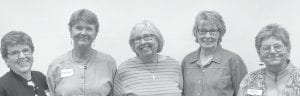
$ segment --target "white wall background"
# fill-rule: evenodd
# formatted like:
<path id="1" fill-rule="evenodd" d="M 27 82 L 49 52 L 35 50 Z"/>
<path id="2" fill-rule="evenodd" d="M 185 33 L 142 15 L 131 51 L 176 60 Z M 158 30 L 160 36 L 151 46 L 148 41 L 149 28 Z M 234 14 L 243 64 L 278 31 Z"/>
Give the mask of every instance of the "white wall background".
<path id="1" fill-rule="evenodd" d="M 292 45 L 291 56 L 292 62 L 299 67 L 300 59 L 299 61 L 300 53 L 300 47 L 299 43 L 300 39 L 299 27 L 300 21 L 300 0 L 0 0 L 0 37 L 2 38 L 4 34 L 12 30 L 20 30 L 28 33 L 33 39 L 36 50 L 34 53 L 34 61 L 33 70 L 37 70 L 46 73 L 48 64 L 55 58 L 71 49 L 71 43 L 67 25 L 72 12 L 79 9 L 84 8 L 90 9 L 97 14 L 100 20 L 100 29 L 94 48 L 99 51 L 112 55 L 116 60 L 118 64 L 126 60 L 135 56 L 128 45 L 129 34 L 133 25 L 145 19 L 151 20 L 161 31 L 165 40 L 165 45 L 161 54 L 167 55 L 175 58 L 181 62 L 185 55 L 197 49 L 199 45 L 194 42 L 194 38 L 192 34 L 192 29 L 195 15 L 202 10 L 217 10 L 223 17 L 227 27 L 227 32 L 223 39 L 222 46 L 227 49 L 239 54 L 247 65 L 249 71 L 253 71 L 258 69 L 259 60 L 254 45 L 254 40 L 255 36 L 262 27 L 270 23 L 277 23 L 281 24 L 289 31 Z M 0 76 L 9 70 L 6 66 L 4 61 L 0 59 Z"/>

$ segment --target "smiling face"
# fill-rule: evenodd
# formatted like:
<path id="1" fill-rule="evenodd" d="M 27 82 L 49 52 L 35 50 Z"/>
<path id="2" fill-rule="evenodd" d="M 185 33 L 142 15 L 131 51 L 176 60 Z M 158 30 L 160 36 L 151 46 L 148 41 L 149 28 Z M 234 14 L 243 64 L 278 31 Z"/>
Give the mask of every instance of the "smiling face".
<path id="1" fill-rule="evenodd" d="M 132 39 L 134 44 L 135 51 L 138 56 L 144 56 L 155 55 L 157 54 L 158 46 L 158 42 L 155 36 L 149 32 L 147 31 L 142 31 L 142 32 L 138 34 L 135 38 Z"/>
<path id="2" fill-rule="evenodd" d="M 85 23 L 85 22 L 80 21 L 74 25 L 70 30 L 72 39 L 73 39 L 75 45 L 80 46 L 90 46 L 93 41 L 96 37 L 97 33 L 96 30 L 95 25 Z"/>
<path id="3" fill-rule="evenodd" d="M 289 57 L 289 53 L 286 46 L 284 45 L 282 41 L 273 37 L 269 37 L 271 38 L 268 38 L 262 41 L 262 44 L 260 48 L 259 53 L 261 61 L 265 63 L 267 67 L 268 66 L 280 66 L 284 64 L 285 64 Z"/>
<path id="4" fill-rule="evenodd" d="M 32 52 L 29 46 L 28 45 L 20 44 L 16 44 L 18 45 L 7 46 L 7 50 L 8 54 L 6 59 L 5 57 L 5 61 L 8 67 L 16 73 L 21 74 L 26 73 L 31 71 L 32 63 L 33 63 L 33 59 Z"/>
<path id="5" fill-rule="evenodd" d="M 219 35 L 220 33 L 216 30 L 218 30 L 216 26 L 212 24 L 202 24 L 201 27 L 196 34 L 196 37 L 199 44 L 202 48 L 216 48 L 218 45 L 218 41 Z"/>

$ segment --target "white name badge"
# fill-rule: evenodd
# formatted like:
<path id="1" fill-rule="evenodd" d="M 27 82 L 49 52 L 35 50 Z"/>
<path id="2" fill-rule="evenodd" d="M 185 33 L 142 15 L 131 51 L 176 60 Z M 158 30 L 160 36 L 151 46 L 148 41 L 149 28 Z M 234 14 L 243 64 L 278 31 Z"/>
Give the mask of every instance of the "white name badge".
<path id="1" fill-rule="evenodd" d="M 251 95 L 255 95 L 262 96 L 262 90 L 252 89 L 248 89 L 247 92 L 247 94 Z"/>
<path id="2" fill-rule="evenodd" d="M 68 77 L 73 75 L 74 74 L 73 69 L 74 68 L 70 68 L 68 69 L 64 69 L 60 70 L 61 75 L 60 73 L 61 77 Z"/>

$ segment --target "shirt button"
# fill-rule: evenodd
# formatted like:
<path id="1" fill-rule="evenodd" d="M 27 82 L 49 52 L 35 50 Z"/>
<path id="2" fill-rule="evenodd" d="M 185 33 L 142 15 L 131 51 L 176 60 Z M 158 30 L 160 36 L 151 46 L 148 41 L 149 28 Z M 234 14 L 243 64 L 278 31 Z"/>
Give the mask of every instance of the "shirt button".
<path id="1" fill-rule="evenodd" d="M 201 81 L 201 80 L 199 80 L 198 82 L 200 85 Z"/>
<path id="2" fill-rule="evenodd" d="M 83 94 L 83 88 L 80 88 L 80 93 Z"/>

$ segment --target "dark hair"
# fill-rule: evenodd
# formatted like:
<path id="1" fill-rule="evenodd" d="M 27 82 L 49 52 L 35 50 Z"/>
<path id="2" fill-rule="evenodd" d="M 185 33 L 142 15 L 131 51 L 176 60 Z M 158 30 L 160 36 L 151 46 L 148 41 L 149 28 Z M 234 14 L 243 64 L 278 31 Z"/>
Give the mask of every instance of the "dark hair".
<path id="1" fill-rule="evenodd" d="M 271 37 L 273 37 L 282 41 L 283 43 L 287 48 L 288 52 L 290 52 L 291 48 L 290 40 L 289 38 L 289 34 L 287 30 L 286 32 L 286 29 L 282 27 L 278 24 L 270 24 L 262 28 L 256 36 L 255 41 L 255 46 L 257 50 L 258 54 L 260 49 L 260 48 L 262 44 L 261 44 L 263 40 L 267 39 Z"/>
<path id="2" fill-rule="evenodd" d="M 5 58 L 7 58 L 7 54 L 8 54 L 7 50 L 7 46 L 11 46 L 15 45 L 20 44 L 28 45 L 31 49 L 32 54 L 34 51 L 34 45 L 33 45 L 31 37 L 27 34 L 21 31 L 11 31 L 7 33 L 2 37 L 1 42 L 1 52 L 3 60 Z"/>
<path id="3" fill-rule="evenodd" d="M 94 25 L 95 25 L 96 31 L 97 34 L 99 29 L 99 24 L 98 19 L 96 14 L 91 11 L 87 9 L 81 9 L 79 10 L 78 10 L 71 14 L 73 15 L 71 17 L 68 26 L 69 24 L 69 29 L 70 29 L 77 23 L 81 21 L 82 21 L 89 24 Z"/>

